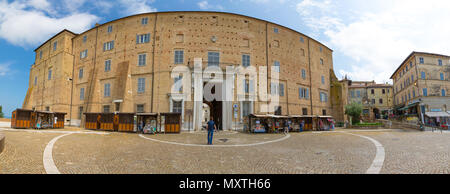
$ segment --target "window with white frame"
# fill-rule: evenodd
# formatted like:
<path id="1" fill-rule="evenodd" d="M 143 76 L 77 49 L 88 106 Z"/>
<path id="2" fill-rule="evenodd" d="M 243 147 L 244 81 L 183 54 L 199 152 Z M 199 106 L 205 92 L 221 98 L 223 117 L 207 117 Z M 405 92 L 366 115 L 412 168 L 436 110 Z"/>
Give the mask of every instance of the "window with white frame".
<path id="1" fill-rule="evenodd" d="M 85 88 L 80 88 L 80 100 L 84 100 L 85 98 Z"/>
<path id="2" fill-rule="evenodd" d="M 178 92 L 182 93 L 183 91 L 183 85 L 182 81 L 183 77 L 181 76 L 179 76 L 177 77 L 174 78 L 174 83 L 177 89 L 178 88 L 179 88 Z"/>
<path id="3" fill-rule="evenodd" d="M 301 87 L 299 89 L 299 98 L 302 99 L 309 99 L 309 88 L 305 88 Z"/>
<path id="4" fill-rule="evenodd" d="M 107 72 L 111 71 L 111 60 L 109 59 L 107 60 L 105 60 L 105 64 L 104 71 Z"/>
<path id="5" fill-rule="evenodd" d="M 113 26 L 111 25 L 109 25 L 107 29 L 107 32 L 110 33 L 113 31 Z"/>
<path id="6" fill-rule="evenodd" d="M 301 74 L 302 74 L 302 78 L 305 79 L 306 79 L 306 70 L 304 69 L 302 69 Z"/>
<path id="7" fill-rule="evenodd" d="M 139 54 L 138 57 L 138 66 L 145 66 L 146 64 L 146 54 Z"/>
<path id="8" fill-rule="evenodd" d="M 144 93 L 145 91 L 145 78 L 138 78 L 138 93 Z"/>
<path id="9" fill-rule="evenodd" d="M 250 115 L 251 113 L 251 102 L 249 101 L 243 101 L 242 104 L 242 117 L 246 117 Z"/>
<path id="10" fill-rule="evenodd" d="M 144 34 L 138 35 L 136 37 L 136 44 L 140 44 L 149 43 L 150 41 L 150 33 L 146 33 L 148 34 Z"/>
<path id="11" fill-rule="evenodd" d="M 328 102 L 328 97 L 327 93 L 323 92 L 320 92 L 320 101 L 323 102 Z"/>
<path id="12" fill-rule="evenodd" d="M 86 43 L 87 39 L 87 35 L 86 35 L 82 37 L 84 38 L 83 39 L 82 42 L 85 43 Z"/>
<path id="13" fill-rule="evenodd" d="M 174 55 L 174 63 L 177 64 L 183 64 L 184 62 L 184 51 L 182 50 L 175 50 Z"/>
<path id="14" fill-rule="evenodd" d="M 138 104 L 136 107 L 137 113 L 144 113 L 145 112 L 145 108 L 144 104 Z"/>
<path id="15" fill-rule="evenodd" d="M 146 18 L 142 18 L 141 23 L 143 25 L 147 25 L 148 23 L 148 17 L 144 17 Z"/>
<path id="16" fill-rule="evenodd" d="M 86 58 L 88 54 L 88 50 L 86 50 L 88 49 L 84 50 L 81 52 L 80 53 L 80 58 L 82 59 Z"/>
<path id="17" fill-rule="evenodd" d="M 172 112 L 175 113 L 182 113 L 182 101 L 177 101 L 173 100 L 172 108 Z"/>
<path id="18" fill-rule="evenodd" d="M 48 80 L 51 80 L 52 78 L 52 69 L 49 69 L 48 72 Z"/>
<path id="19" fill-rule="evenodd" d="M 208 66 L 219 66 L 220 60 L 220 53 L 218 52 L 208 52 Z"/>
<path id="20" fill-rule="evenodd" d="M 104 50 L 105 51 L 109 51 L 113 49 L 114 49 L 114 41 L 112 41 L 104 43 L 103 51 Z"/>
<path id="21" fill-rule="evenodd" d="M 106 83 L 105 85 L 104 83 L 104 97 L 110 97 L 110 85 L 111 87 L 110 83 Z"/>

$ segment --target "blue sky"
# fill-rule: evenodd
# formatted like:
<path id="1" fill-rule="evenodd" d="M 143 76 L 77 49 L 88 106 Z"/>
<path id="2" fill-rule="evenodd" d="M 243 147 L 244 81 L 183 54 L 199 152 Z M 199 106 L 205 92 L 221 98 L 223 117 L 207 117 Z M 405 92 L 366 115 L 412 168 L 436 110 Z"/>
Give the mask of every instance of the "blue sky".
<path id="1" fill-rule="evenodd" d="M 34 49 L 49 38 L 63 29 L 68 29 L 74 32 L 79 33 L 91 28 L 97 23 L 103 23 L 126 16 L 140 13 L 160 11 L 219 11 L 237 13 L 270 21 L 286 26 L 310 36 L 325 44 L 334 50 L 334 68 L 337 75 L 341 79 L 345 74 L 355 80 L 374 80 L 378 82 L 390 82 L 389 77 L 402 61 L 413 51 L 433 52 L 442 54 L 450 55 L 450 25 L 446 24 L 450 19 L 450 1 L 444 0 L 380 0 L 376 1 L 344 0 L 335 1 L 329 0 L 100 0 L 96 1 L 80 0 L 0 0 L 0 103 L 4 108 L 4 112 L 9 117 L 12 110 L 22 105 L 27 90 L 29 77 L 29 70 L 35 59 Z"/>

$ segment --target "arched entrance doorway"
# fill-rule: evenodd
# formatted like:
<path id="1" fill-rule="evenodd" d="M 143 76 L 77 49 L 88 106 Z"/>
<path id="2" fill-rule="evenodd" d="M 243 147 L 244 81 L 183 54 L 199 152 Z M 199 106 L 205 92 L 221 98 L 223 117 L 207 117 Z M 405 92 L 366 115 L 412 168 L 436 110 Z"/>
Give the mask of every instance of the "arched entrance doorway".
<path id="1" fill-rule="evenodd" d="M 381 119 L 380 110 L 378 108 L 374 108 L 373 111 L 375 120 L 376 119 Z"/>
<path id="2" fill-rule="evenodd" d="M 205 112 L 205 107 L 207 111 L 209 108 L 209 115 L 207 118 L 203 118 L 203 119 L 207 119 L 208 122 L 211 116 L 212 118 L 213 116 L 213 120 L 216 124 L 218 128 L 218 130 L 222 130 L 223 129 L 222 122 L 223 104 L 221 100 L 223 98 L 215 99 L 212 101 L 208 101 L 207 99 L 203 98 L 203 108 L 204 106 L 203 112 Z M 222 92 L 221 91 L 221 84 L 216 84 L 218 85 L 213 86 L 211 90 L 212 95 L 213 94 L 216 94 L 216 86 L 218 89 L 218 96 L 221 96 Z M 205 106 L 206 104 L 206 108 Z"/>

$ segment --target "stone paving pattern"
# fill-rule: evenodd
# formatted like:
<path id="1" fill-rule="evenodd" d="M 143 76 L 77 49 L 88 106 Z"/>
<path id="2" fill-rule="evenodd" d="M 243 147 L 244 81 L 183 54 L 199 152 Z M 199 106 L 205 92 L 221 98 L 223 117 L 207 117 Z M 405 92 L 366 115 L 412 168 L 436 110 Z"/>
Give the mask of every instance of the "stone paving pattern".
<path id="1" fill-rule="evenodd" d="M 53 151 L 53 157 L 56 165 L 61 173 L 78 174 L 194 174 L 221 174 L 225 173 L 264 174 L 364 174 L 370 166 L 376 154 L 375 146 L 369 141 L 363 138 L 343 133 L 306 133 L 290 133 L 291 137 L 283 141 L 262 145 L 243 147 L 197 147 L 167 144 L 148 140 L 141 137 L 137 134 L 121 133 L 112 133 L 103 135 L 95 134 L 72 134 L 59 139 L 55 144 Z M 369 131 L 359 132 L 349 131 L 349 133 L 362 135 L 373 138 L 383 144 L 386 153 L 385 162 L 381 174 L 402 173 L 450 174 L 450 133 L 435 133 L 398 130 L 373 132 Z M 3 131 L 7 139 L 5 151 L 0 156 L 0 173 L 45 173 L 42 162 L 43 150 L 49 141 L 60 134 Z M 246 144 L 274 140 L 282 138 L 283 134 L 262 134 L 254 135 L 238 133 L 221 132 L 215 134 L 214 141 L 215 145 L 227 145 Z M 206 133 L 183 133 L 181 134 L 171 134 L 145 135 L 145 137 L 172 142 L 206 145 Z M 66 130 L 91 132 L 83 129 L 68 129 Z M 225 143 L 219 139 L 229 139 Z"/>

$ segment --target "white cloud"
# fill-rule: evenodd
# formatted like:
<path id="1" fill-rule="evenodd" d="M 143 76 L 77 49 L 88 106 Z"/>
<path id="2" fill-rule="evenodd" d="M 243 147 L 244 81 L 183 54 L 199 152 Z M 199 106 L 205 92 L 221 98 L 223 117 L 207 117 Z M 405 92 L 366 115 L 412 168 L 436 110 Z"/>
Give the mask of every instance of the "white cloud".
<path id="1" fill-rule="evenodd" d="M 8 63 L 4 64 L 1 64 L 0 62 L 0 76 L 4 76 L 8 73 L 10 72 L 9 65 Z"/>
<path id="2" fill-rule="evenodd" d="M 126 8 L 124 10 L 124 14 L 130 15 L 144 13 L 151 12 L 155 12 L 158 10 L 149 5 L 155 1 L 153 0 L 120 0 L 119 2 L 122 8 Z"/>
<path id="3" fill-rule="evenodd" d="M 196 4 L 198 5 L 200 9 L 205 10 L 219 10 L 223 11 L 224 9 L 224 7 L 220 5 L 214 5 L 208 4 L 210 3 L 206 0 L 199 2 Z"/>
<path id="4" fill-rule="evenodd" d="M 313 15 L 317 13 L 310 10 L 317 9 L 327 10 L 336 4 L 325 3 L 328 1 L 305 0 L 298 4 L 297 8 L 302 7 L 301 11 L 297 10 L 304 20 L 309 25 L 317 25 L 320 27 L 310 27 L 320 30 L 331 48 L 335 50 L 335 54 L 338 53 L 351 59 L 350 64 L 335 63 L 335 68 L 341 75 L 348 74 L 352 79 L 359 80 L 374 80 L 378 82 L 386 82 L 404 59 L 413 51 L 433 52 L 448 55 L 450 54 L 450 47 L 448 44 L 450 41 L 450 26 L 445 23 L 450 20 L 450 1 L 440 0 L 430 0 L 426 2 L 418 0 L 401 0 L 391 1 L 383 0 L 387 4 L 381 9 L 372 9 L 378 11 L 352 12 L 354 20 L 350 21 L 343 15 L 335 12 Z M 357 11 L 359 7 L 348 7 Z M 363 2 L 367 5 L 371 2 Z M 332 3 L 343 3 L 341 1 Z M 378 7 L 381 3 L 377 2 Z"/>
<path id="5" fill-rule="evenodd" d="M 76 13 L 65 16 L 52 16 L 41 8 L 37 9 L 22 1 L 18 1 L 10 3 L 5 0 L 0 0 L 0 38 L 4 39 L 14 45 L 25 47 L 36 46 L 55 34 L 64 29 L 67 29 L 76 32 L 81 32 L 90 28 L 99 18 L 94 15 L 86 13 Z"/>

